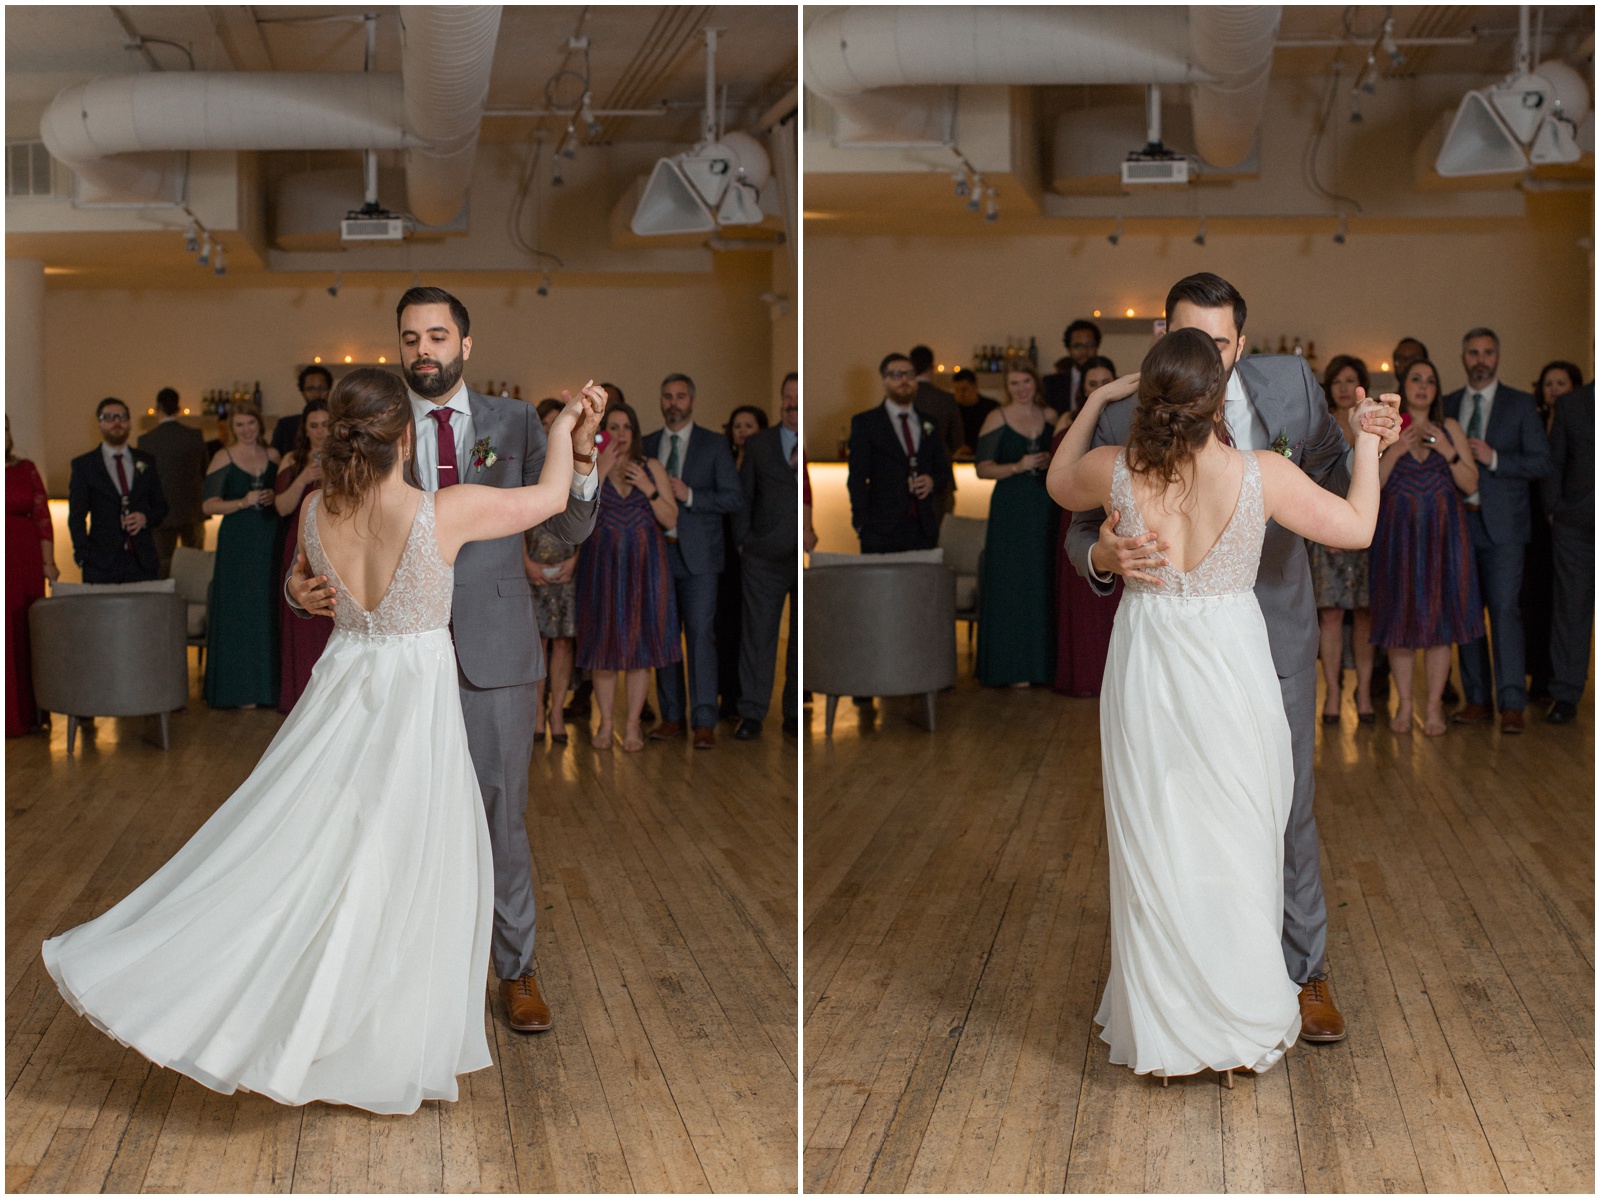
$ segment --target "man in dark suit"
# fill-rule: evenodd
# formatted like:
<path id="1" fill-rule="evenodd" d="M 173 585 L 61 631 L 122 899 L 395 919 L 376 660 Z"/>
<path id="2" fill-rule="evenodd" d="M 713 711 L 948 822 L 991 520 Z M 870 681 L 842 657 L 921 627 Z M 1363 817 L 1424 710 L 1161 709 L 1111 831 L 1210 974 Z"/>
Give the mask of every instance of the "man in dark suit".
<path id="1" fill-rule="evenodd" d="M 683 661 L 656 671 L 657 695 L 662 721 L 650 734 L 651 740 L 664 741 L 684 736 L 686 723 L 692 727 L 695 749 L 709 749 L 715 746 L 715 727 L 718 719 L 715 620 L 718 578 L 724 566 L 723 515 L 739 511 L 744 499 L 727 439 L 715 431 L 692 423 L 696 389 L 690 376 L 674 372 L 663 381 L 659 399 L 666 427 L 643 438 L 645 452 L 664 464 L 678 504 L 677 526 L 667 533 L 667 557 L 686 643 Z M 688 704 L 685 700 L 685 663 L 688 676 Z"/>
<path id="2" fill-rule="evenodd" d="M 75 557 L 86 583 L 125 583 L 156 579 L 160 562 L 152 530 L 164 520 L 168 510 L 154 457 L 126 445 L 131 426 L 130 412 L 125 402 L 110 396 L 99 403 L 96 413 L 103 444 L 71 462 L 68 523 Z"/>
<path id="3" fill-rule="evenodd" d="M 272 448 L 277 449 L 280 455 L 286 455 L 293 450 L 296 438 L 305 416 L 304 407 L 315 400 L 325 401 L 330 397 L 333 381 L 331 372 L 323 366 L 313 364 L 302 369 L 297 380 L 303 404 L 302 412 L 280 418 L 275 425 L 271 440 Z"/>
<path id="4" fill-rule="evenodd" d="M 1063 343 L 1067 349 L 1071 364 L 1068 369 L 1051 374 L 1043 379 L 1045 404 L 1057 414 L 1073 410 L 1088 362 L 1099 353 L 1102 336 L 1100 328 L 1092 321 L 1080 318 L 1070 323 L 1063 335 Z"/>
<path id="5" fill-rule="evenodd" d="M 164 496 L 168 502 L 168 515 L 153 532 L 159 558 L 159 578 L 170 576 L 171 561 L 178 544 L 197 549 L 203 548 L 205 517 L 201 509 L 205 470 L 208 459 L 203 432 L 184 425 L 177 419 L 180 407 L 179 393 L 171 388 L 162 388 L 155 403 L 161 418 L 155 428 L 140 437 L 138 449 L 154 458 Z"/>
<path id="6" fill-rule="evenodd" d="M 924 345 L 917 345 L 910 352 L 910 358 L 917 375 L 916 405 L 933 419 L 943 443 L 947 460 L 952 461 L 960 451 L 964 440 L 964 433 L 959 408 L 952 393 L 937 385 L 933 380 L 935 356 L 932 350 Z M 946 511 L 952 506 L 947 502 Z M 948 499 L 953 502 L 953 493 Z"/>
<path id="7" fill-rule="evenodd" d="M 1479 469 L 1479 491 L 1465 498 L 1469 531 L 1483 600 L 1488 610 L 1492 641 L 1489 633 L 1458 649 L 1465 704 L 1452 718 L 1459 724 L 1489 723 L 1498 706 L 1503 734 L 1522 733 L 1526 695 L 1524 644 L 1520 599 L 1525 550 L 1531 536 L 1530 486 L 1551 471 L 1550 446 L 1531 394 L 1498 383 L 1499 341 L 1493 330 L 1482 327 L 1468 331 L 1463 340 L 1462 359 L 1469 385 L 1444 397 L 1444 414 L 1461 422 Z"/>
<path id="8" fill-rule="evenodd" d="M 1545 719 L 1554 724 L 1572 723 L 1588 676 L 1594 615 L 1594 529 L 1595 422 L 1594 381 L 1557 398 L 1550 436 L 1553 469 L 1543 482 L 1545 507 L 1551 521 L 1554 585 L 1551 656 L 1554 671 L 1550 689 L 1554 702 Z"/>
<path id="9" fill-rule="evenodd" d="M 782 704 L 783 727 L 786 732 L 798 729 L 796 606 L 800 528 L 796 501 L 799 481 L 798 378 L 793 371 L 782 381 L 780 423 L 748 440 L 739 473 L 744 503 L 734 520 L 735 536 L 742 558 L 742 607 L 738 711 L 741 719 L 734 736 L 743 741 L 759 736 L 770 702 L 783 609 L 787 598 L 791 615 Z"/>
<path id="10" fill-rule="evenodd" d="M 864 553 L 884 553 L 935 548 L 946 497 L 954 488 L 953 472 L 933 417 L 916 406 L 916 372 L 909 357 L 893 352 L 883 359 L 879 369 L 884 391 L 884 403 L 852 417 L 849 444 L 848 482 L 853 524 Z"/>

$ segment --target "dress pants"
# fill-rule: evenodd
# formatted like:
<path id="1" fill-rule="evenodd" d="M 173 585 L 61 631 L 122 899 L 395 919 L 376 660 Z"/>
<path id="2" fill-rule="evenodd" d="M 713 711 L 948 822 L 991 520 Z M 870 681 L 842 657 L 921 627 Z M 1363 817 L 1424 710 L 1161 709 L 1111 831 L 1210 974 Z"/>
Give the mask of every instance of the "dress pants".
<path id="1" fill-rule="evenodd" d="M 494 919 L 490 956 L 498 979 L 513 980 L 532 970 L 537 913 L 526 814 L 536 701 L 536 683 L 496 688 L 477 688 L 458 670 L 459 689 L 469 748 L 485 808 L 494 865 Z"/>
<path id="2" fill-rule="evenodd" d="M 1465 702 L 1506 711 L 1522 712 L 1526 705 L 1524 638 L 1520 601 L 1525 549 L 1524 544 L 1496 544 L 1490 541 L 1480 512 L 1467 511 L 1467 520 L 1481 594 L 1488 611 L 1488 630 L 1486 635 L 1459 647 L 1459 661 Z"/>
<path id="3" fill-rule="evenodd" d="M 790 603 L 791 629 L 786 656 L 785 681 L 782 697 L 782 714 L 786 720 L 797 719 L 797 641 L 795 624 L 798 571 L 795 557 L 773 560 L 746 555 L 743 559 L 743 601 L 740 655 L 740 698 L 738 708 L 740 717 L 764 721 L 769 707 L 785 599 Z"/>
<path id="4" fill-rule="evenodd" d="M 694 574 L 690 572 L 677 541 L 668 540 L 667 556 L 685 641 L 684 660 L 656 670 L 657 695 L 662 721 L 683 723 L 686 714 L 684 675 L 685 664 L 688 672 L 688 721 L 693 728 L 714 728 L 718 721 L 717 687 L 718 669 L 715 631 L 718 573 Z"/>
<path id="5" fill-rule="evenodd" d="M 1308 668 L 1279 681 L 1290 732 L 1295 788 L 1284 837 L 1284 910 L 1282 944 L 1287 972 L 1297 987 L 1326 973 L 1327 919 L 1324 892 L 1320 874 L 1320 849 L 1313 807 L 1315 791 L 1314 756 L 1317 721 L 1316 690 L 1319 664 L 1314 661 Z"/>
<path id="6" fill-rule="evenodd" d="M 1553 700 L 1575 704 L 1579 702 L 1585 688 L 1589 669 L 1594 613 L 1594 526 L 1583 527 L 1558 523 L 1552 525 L 1552 546 L 1554 569 L 1554 610 L 1550 651 L 1553 670 L 1550 692 Z"/>

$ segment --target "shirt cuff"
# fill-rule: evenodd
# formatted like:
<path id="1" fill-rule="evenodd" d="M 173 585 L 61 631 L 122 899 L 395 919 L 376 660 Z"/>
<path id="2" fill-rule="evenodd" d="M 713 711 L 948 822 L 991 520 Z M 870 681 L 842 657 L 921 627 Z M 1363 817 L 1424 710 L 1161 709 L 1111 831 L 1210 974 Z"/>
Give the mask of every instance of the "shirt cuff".
<path id="1" fill-rule="evenodd" d="M 1107 572 L 1103 573 L 1096 569 L 1093 563 L 1091 554 L 1086 563 L 1090 574 L 1093 579 L 1103 584 L 1113 584 L 1115 577 L 1114 572 Z"/>
<path id="2" fill-rule="evenodd" d="M 692 507 L 693 503 L 693 488 L 686 488 L 686 496 L 683 502 L 685 507 Z"/>
<path id="3" fill-rule="evenodd" d="M 1488 467 L 1491 473 L 1496 472 L 1498 468 L 1498 451 L 1491 449 L 1491 458 Z"/>
<path id="4" fill-rule="evenodd" d="M 581 501 L 589 501 L 594 499 L 598 492 L 599 475 L 597 470 L 592 470 L 586 475 L 574 473 L 571 488 L 571 495 Z"/>

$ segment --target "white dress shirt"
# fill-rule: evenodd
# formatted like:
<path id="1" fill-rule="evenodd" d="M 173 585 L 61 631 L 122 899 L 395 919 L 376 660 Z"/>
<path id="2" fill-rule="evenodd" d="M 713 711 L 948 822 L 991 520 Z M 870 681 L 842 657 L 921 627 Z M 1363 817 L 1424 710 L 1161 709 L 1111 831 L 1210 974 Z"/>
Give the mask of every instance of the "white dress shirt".
<path id="1" fill-rule="evenodd" d="M 902 414 L 907 417 L 911 435 L 913 451 L 920 449 L 920 445 L 922 433 L 920 416 L 913 404 L 902 405 L 886 397 L 882 405 L 889 416 L 896 440 L 904 447 L 904 426 L 900 419 Z"/>
<path id="2" fill-rule="evenodd" d="M 114 458 L 120 454 L 123 458 L 123 467 L 126 478 L 128 493 L 131 494 L 135 476 L 135 463 L 131 449 L 126 444 L 116 449 L 103 441 L 101 447 L 103 461 L 108 474 L 114 485 L 119 483 Z"/>
<path id="3" fill-rule="evenodd" d="M 797 450 L 798 440 L 798 432 L 780 424 L 780 445 L 785 462 L 791 462 L 797 470 L 798 464 Z"/>
<path id="4" fill-rule="evenodd" d="M 692 420 L 686 422 L 682 428 L 675 432 L 663 426 L 659 460 L 665 469 L 672 457 L 673 443 L 677 444 L 677 473 L 668 472 L 672 477 L 681 479 L 691 433 L 694 427 Z M 688 487 L 686 496 L 680 503 L 686 507 L 693 507 L 693 489 Z M 668 538 L 675 539 L 676 529 L 667 532 Z"/>
<path id="5" fill-rule="evenodd" d="M 436 419 L 428 414 L 439 406 L 407 389 L 414 417 L 415 449 L 415 465 L 418 482 L 425 491 L 438 491 L 439 429 Z M 452 410 L 451 427 L 455 439 L 458 482 L 467 482 L 468 452 L 474 443 L 474 432 L 466 383 L 462 381 L 442 406 Z M 571 494 L 581 500 L 592 500 L 598 491 L 597 473 L 591 470 L 587 475 L 574 472 Z"/>
<path id="6" fill-rule="evenodd" d="M 1271 438 L 1265 443 L 1260 443 L 1260 434 L 1265 431 L 1260 424 L 1237 369 L 1230 371 L 1225 391 L 1224 416 L 1235 447 L 1242 451 L 1249 451 L 1266 448 L 1270 445 Z"/>
<path id="7" fill-rule="evenodd" d="M 1470 384 L 1464 387 L 1460 406 L 1458 419 L 1463 431 L 1467 430 L 1471 420 L 1473 404 L 1472 398 L 1474 394 L 1482 394 L 1480 440 L 1485 440 L 1493 404 L 1498 388 L 1498 379 L 1491 381 L 1485 388 L 1474 389 Z M 1464 503 L 1477 505 L 1481 503 L 1479 493 L 1475 491 L 1464 498 Z M 1497 468 L 1498 452 L 1491 449 L 1491 460 L 1486 469 L 1492 472 Z"/>

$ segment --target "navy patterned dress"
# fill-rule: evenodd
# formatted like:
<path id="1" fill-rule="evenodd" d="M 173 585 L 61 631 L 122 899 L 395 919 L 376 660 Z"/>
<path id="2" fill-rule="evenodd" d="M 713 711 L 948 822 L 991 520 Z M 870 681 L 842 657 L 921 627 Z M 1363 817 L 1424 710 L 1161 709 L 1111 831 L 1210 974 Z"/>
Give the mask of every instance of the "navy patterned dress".
<path id="1" fill-rule="evenodd" d="M 595 529 L 581 545 L 575 579 L 577 590 L 576 666 L 583 669 L 613 671 L 657 668 L 682 660 L 674 592 L 666 562 L 664 538 L 645 492 L 634 486 L 625 497 L 606 479 L 601 485 Z"/>
<path id="2" fill-rule="evenodd" d="M 1402 454 L 1381 494 L 1380 508 L 1369 560 L 1372 643 L 1390 649 L 1418 649 L 1469 642 L 1485 634 L 1482 605 L 1463 504 L 1446 461 L 1435 451 L 1419 462 L 1409 453 Z"/>

